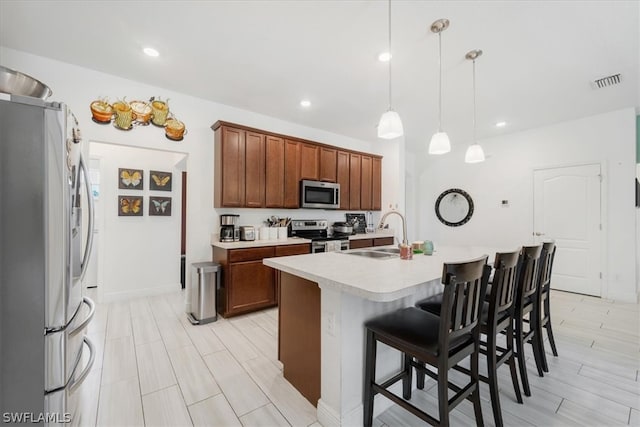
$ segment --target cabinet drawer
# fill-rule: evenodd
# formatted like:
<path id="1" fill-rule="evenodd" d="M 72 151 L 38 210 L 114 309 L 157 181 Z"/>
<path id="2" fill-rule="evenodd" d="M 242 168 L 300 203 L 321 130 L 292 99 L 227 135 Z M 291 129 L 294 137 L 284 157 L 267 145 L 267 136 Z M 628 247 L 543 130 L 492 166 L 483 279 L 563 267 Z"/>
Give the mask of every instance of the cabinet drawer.
<path id="1" fill-rule="evenodd" d="M 364 248 L 373 246 L 373 239 L 359 239 L 355 240 L 351 240 L 349 241 L 349 245 L 350 249 Z"/>
<path id="2" fill-rule="evenodd" d="M 275 248 L 275 257 L 284 256 L 304 254 L 307 254 L 311 252 L 309 243 L 302 244 L 289 245 L 277 246 Z"/>
<path id="3" fill-rule="evenodd" d="M 382 246 L 391 245 L 395 242 L 393 237 L 383 237 L 381 238 L 375 238 L 373 244 L 373 246 Z"/>
<path id="4" fill-rule="evenodd" d="M 261 260 L 265 258 L 273 257 L 275 253 L 273 245 L 268 247 L 251 248 L 243 249 L 234 249 L 229 251 L 229 262 L 237 262 L 248 261 Z"/>

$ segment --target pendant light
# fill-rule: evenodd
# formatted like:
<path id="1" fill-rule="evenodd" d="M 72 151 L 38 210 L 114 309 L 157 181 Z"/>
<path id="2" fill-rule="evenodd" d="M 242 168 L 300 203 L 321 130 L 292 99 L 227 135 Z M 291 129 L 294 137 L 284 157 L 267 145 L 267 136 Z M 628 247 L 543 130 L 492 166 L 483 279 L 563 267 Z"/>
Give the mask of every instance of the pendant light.
<path id="1" fill-rule="evenodd" d="M 392 88 L 391 57 L 388 61 L 388 109 L 381 117 L 378 126 L 378 137 L 385 139 L 392 139 L 403 135 L 403 126 L 400 118 L 397 112 L 394 111 L 391 106 L 392 92 Z M 391 49 L 391 0 L 388 0 L 388 50 L 390 55 Z"/>
<path id="2" fill-rule="evenodd" d="M 465 55 L 465 58 L 472 61 L 473 65 L 473 142 L 467 149 L 465 155 L 465 163 L 476 163 L 483 162 L 485 158 L 484 152 L 481 146 L 477 143 L 476 136 L 476 74 L 475 67 L 477 58 L 482 55 L 482 50 L 472 50 Z"/>
<path id="3" fill-rule="evenodd" d="M 443 154 L 448 153 L 451 149 L 449 138 L 447 134 L 442 129 L 442 58 L 441 33 L 449 27 L 449 19 L 438 19 L 431 26 L 431 31 L 438 34 L 439 52 L 439 117 L 438 132 L 433 135 L 430 142 L 428 150 L 429 154 Z"/>

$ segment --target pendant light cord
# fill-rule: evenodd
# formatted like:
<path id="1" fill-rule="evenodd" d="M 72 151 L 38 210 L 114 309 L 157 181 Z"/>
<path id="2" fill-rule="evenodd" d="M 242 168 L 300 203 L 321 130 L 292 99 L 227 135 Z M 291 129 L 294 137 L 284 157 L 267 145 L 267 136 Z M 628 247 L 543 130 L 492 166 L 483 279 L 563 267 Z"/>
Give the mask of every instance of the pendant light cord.
<path id="1" fill-rule="evenodd" d="M 472 143 L 475 144 L 476 142 L 476 67 L 476 62 L 474 58 L 473 60 L 473 139 Z"/>
<path id="2" fill-rule="evenodd" d="M 388 93 L 389 98 L 388 101 L 388 110 L 391 111 L 392 89 L 392 82 L 391 84 L 392 79 L 391 58 L 390 58 L 388 62 L 388 70 L 389 80 L 388 84 L 389 88 Z M 391 0 L 388 0 L 388 50 L 390 57 L 391 55 Z"/>
<path id="3" fill-rule="evenodd" d="M 438 34 L 439 48 L 439 121 L 438 132 L 442 132 L 442 125 L 441 127 L 442 119 L 442 67 L 441 50 L 442 52 L 441 43 L 441 35 L 442 33 L 441 30 Z"/>

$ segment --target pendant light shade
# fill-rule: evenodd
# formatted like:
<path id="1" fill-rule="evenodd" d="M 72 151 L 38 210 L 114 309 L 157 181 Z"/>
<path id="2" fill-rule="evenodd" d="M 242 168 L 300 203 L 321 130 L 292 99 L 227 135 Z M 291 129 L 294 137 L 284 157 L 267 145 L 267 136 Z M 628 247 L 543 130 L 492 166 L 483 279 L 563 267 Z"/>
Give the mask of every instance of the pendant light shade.
<path id="1" fill-rule="evenodd" d="M 450 143 L 448 135 L 444 132 L 436 132 L 432 137 L 430 141 L 429 148 L 429 154 L 435 154 L 435 155 L 448 153 L 451 149 Z"/>
<path id="2" fill-rule="evenodd" d="M 484 162 L 485 158 L 484 152 L 482 148 L 479 144 L 475 143 L 475 144 L 470 145 L 467 149 L 465 156 L 465 163 L 475 163 Z"/>
<path id="3" fill-rule="evenodd" d="M 442 51 L 441 38 L 442 32 L 448 28 L 449 24 L 449 19 L 440 19 L 431 24 L 431 31 L 438 34 L 439 52 L 439 117 L 438 132 L 433 135 L 430 142 L 428 150 L 428 154 L 443 154 L 448 153 L 451 149 L 449 138 L 447 134 L 442 129 Z"/>
<path id="4" fill-rule="evenodd" d="M 397 112 L 394 111 L 391 106 L 392 92 L 392 86 L 391 59 L 388 60 L 388 109 L 381 117 L 378 126 L 378 138 L 391 139 L 402 136 L 404 132 L 402 123 L 400 117 Z M 391 55 L 391 0 L 388 0 L 388 51 Z"/>
<path id="5" fill-rule="evenodd" d="M 475 62 L 478 57 L 482 55 L 482 50 L 472 50 L 465 55 L 465 59 L 472 60 L 473 66 L 473 143 L 467 149 L 465 156 L 465 163 L 476 163 L 483 162 L 485 158 L 484 152 L 481 146 L 476 142 L 476 83 Z"/>
<path id="6" fill-rule="evenodd" d="M 391 139 L 396 138 L 403 135 L 403 126 L 400 117 L 396 111 L 390 110 L 386 111 L 388 112 L 383 113 L 380 119 L 378 126 L 378 137 L 385 139 Z"/>

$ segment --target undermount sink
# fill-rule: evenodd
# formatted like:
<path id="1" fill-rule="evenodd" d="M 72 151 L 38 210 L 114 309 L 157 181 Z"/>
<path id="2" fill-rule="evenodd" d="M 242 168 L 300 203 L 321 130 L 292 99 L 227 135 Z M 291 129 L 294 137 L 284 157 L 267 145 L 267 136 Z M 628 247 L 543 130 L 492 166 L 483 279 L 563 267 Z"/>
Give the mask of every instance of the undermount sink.
<path id="1" fill-rule="evenodd" d="M 361 251 L 356 251 L 342 252 L 345 254 L 362 256 L 371 258 L 382 259 L 386 259 L 398 257 L 400 252 L 396 253 L 389 253 L 388 251 L 370 250 L 359 250 Z"/>
<path id="2" fill-rule="evenodd" d="M 382 252 L 392 254 L 400 254 L 400 249 L 398 248 L 376 248 L 370 250 L 377 252 Z"/>

